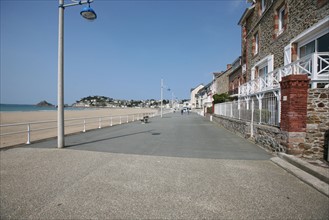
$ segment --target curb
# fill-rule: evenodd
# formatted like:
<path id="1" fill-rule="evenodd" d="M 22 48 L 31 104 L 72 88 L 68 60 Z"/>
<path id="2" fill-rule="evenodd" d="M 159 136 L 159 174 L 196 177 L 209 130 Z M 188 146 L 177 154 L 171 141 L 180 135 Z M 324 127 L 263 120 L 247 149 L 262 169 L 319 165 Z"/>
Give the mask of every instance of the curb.
<path id="1" fill-rule="evenodd" d="M 295 176 L 301 180 L 314 188 L 320 192 L 328 197 L 329 197 L 329 184 L 328 184 L 325 182 L 305 171 L 278 157 L 275 157 L 271 158 L 271 161 L 284 169 L 288 172 Z"/>
<path id="2" fill-rule="evenodd" d="M 288 162 L 310 174 L 314 176 L 328 184 L 329 184 L 329 169 L 325 168 L 318 167 L 311 164 L 301 159 L 294 156 L 283 153 L 278 153 L 278 157 Z"/>

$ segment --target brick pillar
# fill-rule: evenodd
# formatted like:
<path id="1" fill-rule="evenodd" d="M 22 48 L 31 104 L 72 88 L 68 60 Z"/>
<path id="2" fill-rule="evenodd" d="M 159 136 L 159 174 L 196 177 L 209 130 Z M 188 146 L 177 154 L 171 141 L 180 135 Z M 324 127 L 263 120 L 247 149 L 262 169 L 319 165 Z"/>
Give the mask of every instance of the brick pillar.
<path id="1" fill-rule="evenodd" d="M 287 135 L 287 141 L 286 146 L 288 154 L 302 154 L 305 140 L 306 125 L 307 117 L 307 102 L 309 82 L 307 75 L 291 75 L 289 76 L 283 77 L 280 83 L 281 87 L 281 122 L 280 126 L 282 131 L 284 131 Z"/>

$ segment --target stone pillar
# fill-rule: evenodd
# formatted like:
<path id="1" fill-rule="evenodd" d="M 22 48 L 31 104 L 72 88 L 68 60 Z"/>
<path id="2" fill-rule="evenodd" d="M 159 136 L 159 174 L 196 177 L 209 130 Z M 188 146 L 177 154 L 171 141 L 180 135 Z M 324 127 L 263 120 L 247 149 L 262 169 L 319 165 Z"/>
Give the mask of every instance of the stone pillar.
<path id="1" fill-rule="evenodd" d="M 307 101 L 309 82 L 307 75 L 288 75 L 290 76 L 283 77 L 280 83 L 281 87 L 281 122 L 280 126 L 282 131 L 287 135 L 286 147 L 287 153 L 290 154 L 299 155 L 303 153 L 303 147 L 305 142 L 307 115 Z"/>

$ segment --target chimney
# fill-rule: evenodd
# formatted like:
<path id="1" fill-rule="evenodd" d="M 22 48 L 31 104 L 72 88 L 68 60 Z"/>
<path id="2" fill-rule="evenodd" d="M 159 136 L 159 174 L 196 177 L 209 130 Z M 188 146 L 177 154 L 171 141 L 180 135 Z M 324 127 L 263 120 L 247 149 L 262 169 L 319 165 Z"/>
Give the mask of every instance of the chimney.
<path id="1" fill-rule="evenodd" d="M 231 68 L 231 64 L 227 64 L 227 70 Z"/>

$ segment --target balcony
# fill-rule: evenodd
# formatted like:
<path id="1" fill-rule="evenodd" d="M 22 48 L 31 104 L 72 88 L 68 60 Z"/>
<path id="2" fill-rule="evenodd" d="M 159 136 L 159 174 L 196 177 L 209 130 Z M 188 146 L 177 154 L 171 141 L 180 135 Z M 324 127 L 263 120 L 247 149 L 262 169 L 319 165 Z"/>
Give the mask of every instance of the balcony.
<path id="1" fill-rule="evenodd" d="M 322 52 L 320 53 L 313 53 L 287 65 L 268 73 L 266 77 L 259 77 L 244 84 L 240 86 L 238 93 L 240 97 L 246 96 L 255 95 L 253 94 L 263 93 L 280 89 L 280 82 L 283 77 L 290 75 L 307 74 L 311 81 L 311 88 L 316 88 L 318 83 L 329 83 L 329 52 Z"/>

